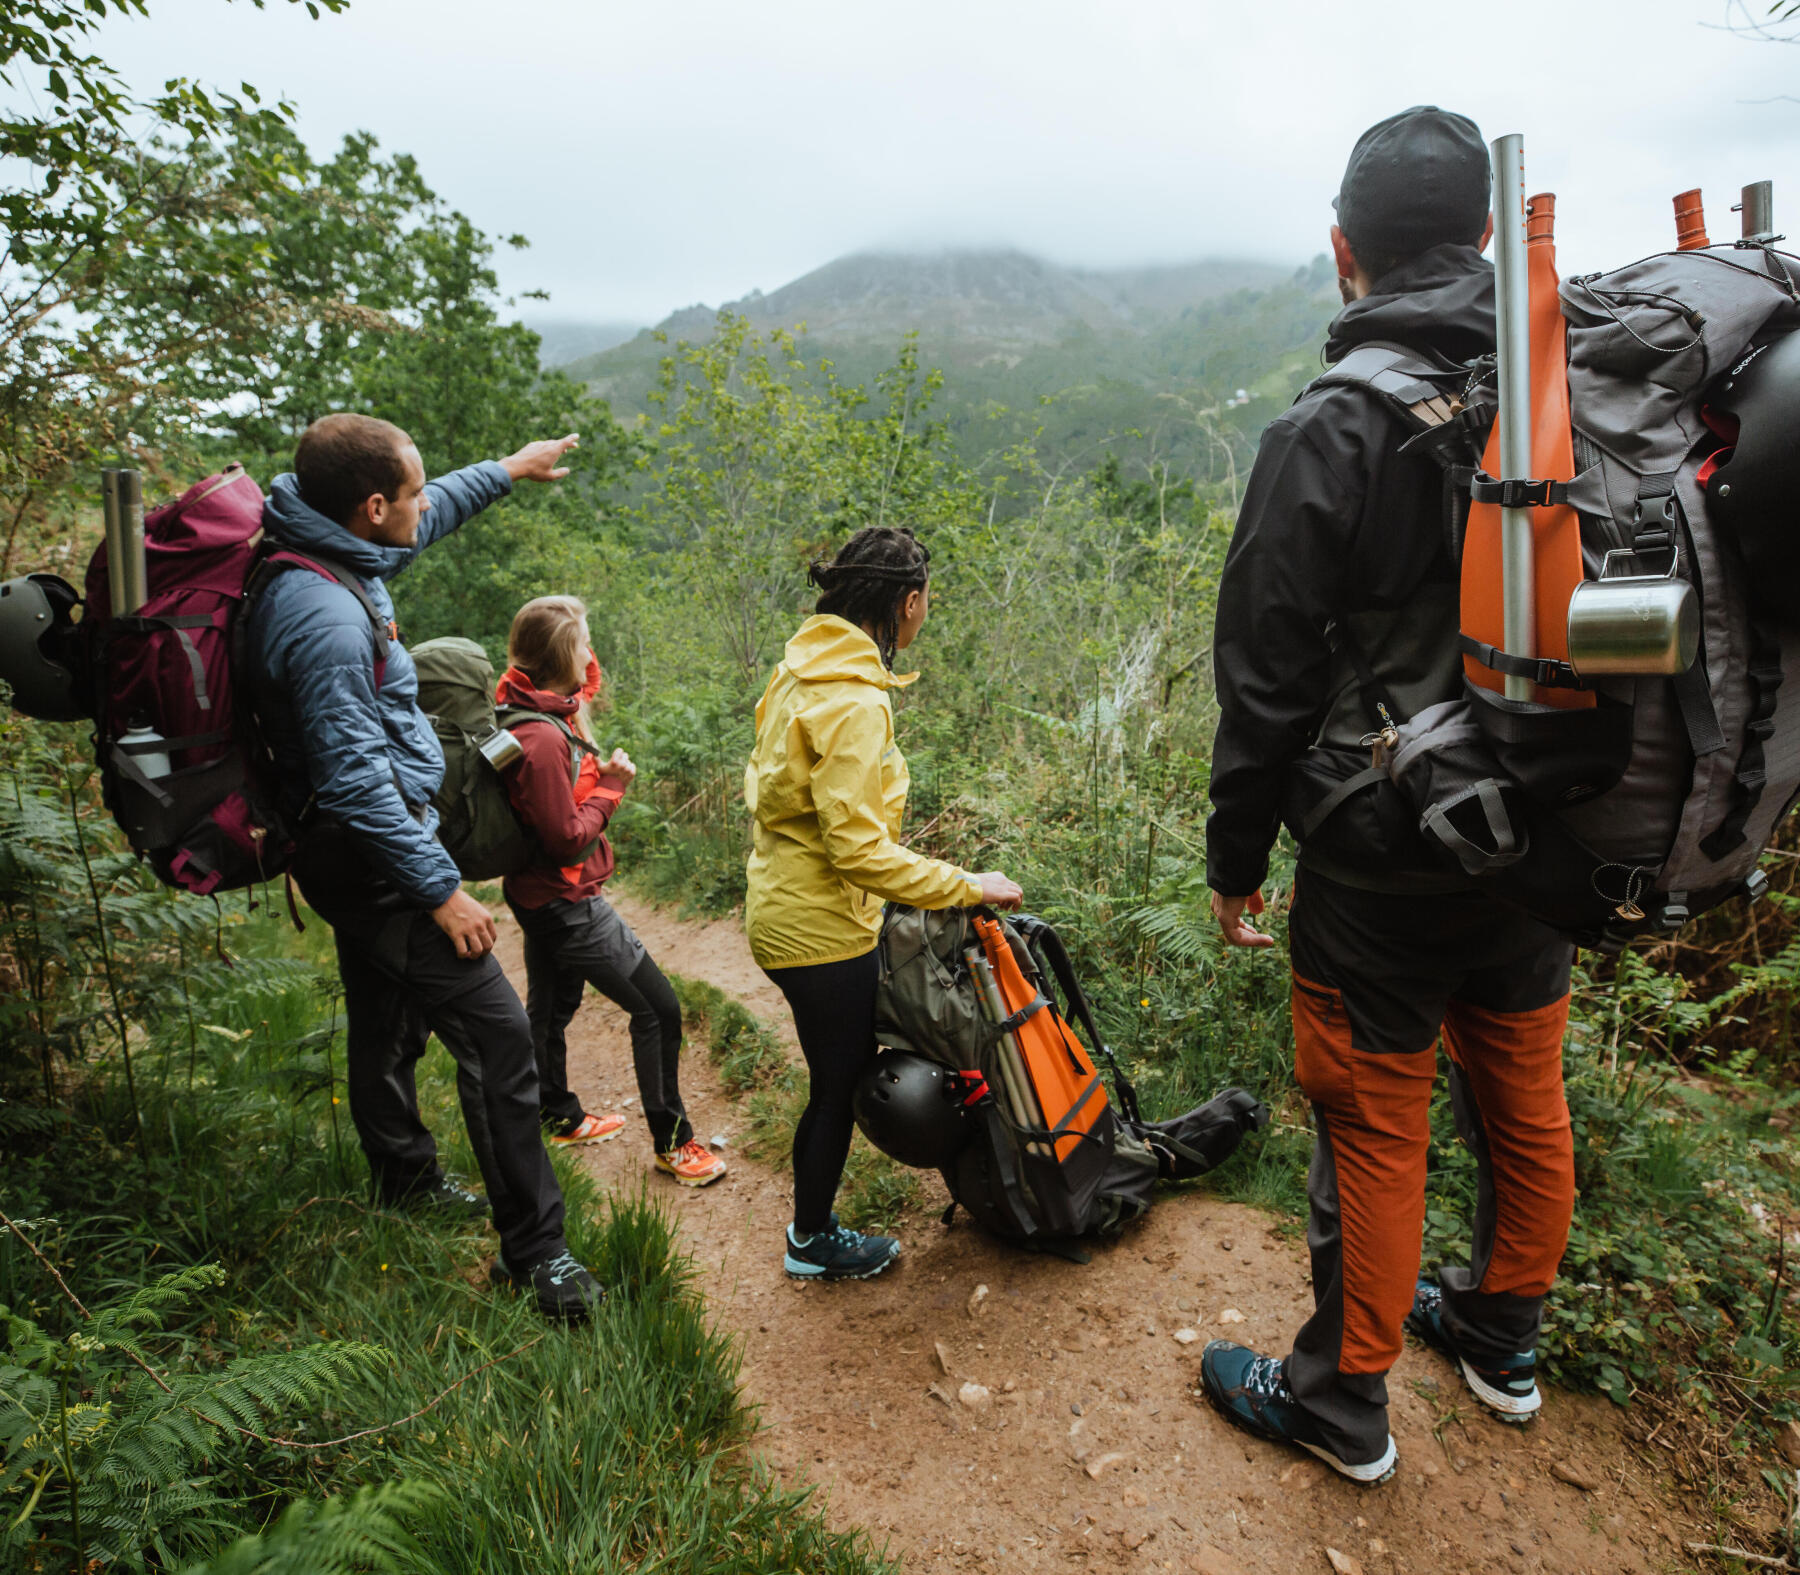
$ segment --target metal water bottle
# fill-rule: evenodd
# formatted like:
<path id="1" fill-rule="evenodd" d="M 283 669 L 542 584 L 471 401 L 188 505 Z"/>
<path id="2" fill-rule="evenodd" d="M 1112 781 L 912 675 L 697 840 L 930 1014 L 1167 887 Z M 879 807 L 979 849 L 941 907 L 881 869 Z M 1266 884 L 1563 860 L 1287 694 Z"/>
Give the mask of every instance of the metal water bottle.
<path id="1" fill-rule="evenodd" d="M 156 781 L 171 775 L 173 769 L 165 738 L 148 725 L 140 722 L 127 729 L 117 740 L 117 745 L 137 767 L 146 779 Z"/>

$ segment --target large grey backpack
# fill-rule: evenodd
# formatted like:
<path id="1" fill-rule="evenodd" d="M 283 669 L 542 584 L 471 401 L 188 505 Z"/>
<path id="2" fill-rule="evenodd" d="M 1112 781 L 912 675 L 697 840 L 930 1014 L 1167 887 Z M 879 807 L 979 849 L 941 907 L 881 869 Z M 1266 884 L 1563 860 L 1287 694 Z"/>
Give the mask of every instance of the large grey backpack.
<path id="1" fill-rule="evenodd" d="M 1647 572 L 1668 572 L 1694 586 L 1702 615 L 1698 657 L 1681 677 L 1592 678 L 1598 706 L 1580 712 L 1504 700 L 1469 684 L 1463 697 L 1405 717 L 1381 714 L 1386 701 L 1359 660 L 1375 732 L 1389 734 L 1371 767 L 1348 780 L 1310 816 L 1314 826 L 1361 790 L 1398 791 L 1410 804 L 1428 841 L 1468 875 L 1589 945 L 1611 948 L 1648 929 L 1670 930 L 1731 896 L 1757 897 L 1768 883 L 1756 866 L 1778 824 L 1800 795 L 1800 592 L 1787 618 L 1753 603 L 1738 541 L 1708 516 L 1702 470 L 1724 443 L 1702 419 L 1708 391 L 1755 345 L 1800 329 L 1800 259 L 1754 244 L 1657 254 L 1608 273 L 1574 277 L 1561 285 L 1577 475 L 1550 500 L 1577 508 L 1586 575 L 1599 578 L 1607 552 L 1630 553 Z M 1444 468 L 1453 553 L 1471 489 L 1499 485 L 1475 473 L 1492 408 L 1491 365 L 1448 368 L 1386 344 L 1356 349 L 1318 382 L 1361 384 L 1396 412 Z M 1463 651 L 1501 671 L 1525 671 L 1539 684 L 1580 683 L 1563 663 L 1520 663 L 1464 636 Z"/>
<path id="2" fill-rule="evenodd" d="M 419 683 L 419 703 L 430 719 L 445 757 L 445 775 L 433 802 L 439 813 L 439 838 L 466 879 L 492 879 L 518 873 L 543 857 L 537 841 L 513 811 L 502 774 L 506 752 L 493 747 L 508 732 L 529 724 L 554 725 L 569 744 L 571 787 L 577 781 L 583 756 L 596 751 L 560 718 L 530 709 L 494 706 L 494 671 L 481 645 L 461 637 L 439 637 L 411 648 Z M 592 846 L 573 862 L 583 862 Z"/>

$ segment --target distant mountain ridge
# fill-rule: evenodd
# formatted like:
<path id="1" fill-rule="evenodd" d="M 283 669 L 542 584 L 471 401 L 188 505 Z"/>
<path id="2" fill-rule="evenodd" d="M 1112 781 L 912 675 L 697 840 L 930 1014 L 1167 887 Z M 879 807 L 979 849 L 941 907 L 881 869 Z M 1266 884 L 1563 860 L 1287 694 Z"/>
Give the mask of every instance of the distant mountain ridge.
<path id="1" fill-rule="evenodd" d="M 1066 268 L 1016 249 L 919 254 L 869 252 L 840 257 L 769 293 L 756 291 L 722 308 L 747 317 L 758 329 L 804 323 L 817 339 L 894 339 L 910 330 L 1009 347 L 1057 343 L 1077 326 L 1104 332 L 1140 333 L 1187 308 L 1239 288 L 1263 288 L 1284 278 L 1292 270 L 1256 261 L 1220 260 L 1157 268 L 1095 270 Z M 703 336 L 711 330 L 716 310 L 696 305 L 672 314 L 657 327 L 672 338 Z"/>
<path id="2" fill-rule="evenodd" d="M 1299 268 L 1240 257 L 1121 269 L 1068 268 L 1014 248 L 926 253 L 868 252 L 840 257 L 770 292 L 755 291 L 722 307 L 687 306 L 623 344 L 571 361 L 560 369 L 608 399 L 622 419 L 649 413 L 662 362 L 675 342 L 709 340 L 721 309 L 743 317 L 757 330 L 806 328 L 802 356 L 811 367 L 829 359 L 840 381 L 867 387 L 894 359 L 907 334 L 917 334 L 921 365 L 943 369 L 947 381 L 939 405 L 971 460 L 1003 440 L 1039 436 L 1047 448 L 1078 459 L 1129 441 L 1198 475 L 1212 475 L 1222 463 L 1218 423 L 1231 426 L 1242 449 L 1317 370 L 1322 329 L 1339 306 L 1332 268 L 1323 256 Z"/>

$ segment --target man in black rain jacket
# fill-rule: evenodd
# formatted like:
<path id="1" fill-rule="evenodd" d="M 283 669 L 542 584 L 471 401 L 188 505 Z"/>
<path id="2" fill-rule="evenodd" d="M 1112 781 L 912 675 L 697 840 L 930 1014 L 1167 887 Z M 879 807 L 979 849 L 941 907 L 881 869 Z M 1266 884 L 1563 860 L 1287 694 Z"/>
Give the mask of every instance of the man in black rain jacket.
<path id="1" fill-rule="evenodd" d="M 1457 582 L 1442 469 L 1426 454 L 1400 451 L 1414 430 L 1366 385 L 1310 387 L 1263 436 L 1222 579 L 1214 651 L 1219 704 L 1207 845 L 1214 914 L 1232 946 L 1274 945 L 1251 923 L 1283 820 L 1300 846 L 1290 930 L 1297 1079 L 1315 1114 L 1309 1233 L 1316 1309 L 1284 1360 L 1216 1340 L 1202 1356 L 1205 1389 L 1231 1422 L 1309 1450 L 1355 1481 L 1380 1482 L 1395 1469 L 1385 1381 L 1408 1328 L 1453 1359 L 1477 1398 L 1506 1421 L 1536 1414 L 1535 1347 L 1542 1305 L 1566 1240 L 1573 1198 L 1572 1152 L 1560 1061 L 1572 950 L 1551 931 L 1488 897 L 1430 850 L 1400 796 L 1384 781 L 1322 813 L 1335 786 L 1369 766 L 1376 695 L 1402 719 L 1462 692 Z M 1359 345 L 1390 344 L 1448 371 L 1495 349 L 1487 152 L 1473 122 L 1427 105 L 1380 122 L 1356 143 L 1340 191 L 1332 237 L 1346 307 L 1331 326 L 1325 356 L 1336 363 Z M 1481 1166 L 1472 1263 L 1419 1277 L 1430 1100 L 1441 1032 L 1460 1131 Z"/>

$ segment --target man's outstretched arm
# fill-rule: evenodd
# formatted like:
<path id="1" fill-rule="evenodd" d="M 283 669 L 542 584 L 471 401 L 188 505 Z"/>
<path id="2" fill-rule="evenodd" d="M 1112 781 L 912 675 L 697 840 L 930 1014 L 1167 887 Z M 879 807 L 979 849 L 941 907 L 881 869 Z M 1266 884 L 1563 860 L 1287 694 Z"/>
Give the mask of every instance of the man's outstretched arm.
<path id="1" fill-rule="evenodd" d="M 560 439 L 534 441 L 503 460 L 479 462 L 428 482 L 425 489 L 430 505 L 422 514 L 417 541 L 401 568 L 405 567 L 426 547 L 457 530 L 485 508 L 511 492 L 518 481 L 554 482 L 565 478 L 571 470 L 560 463 L 569 450 L 579 445 L 579 434 L 572 433 Z"/>

